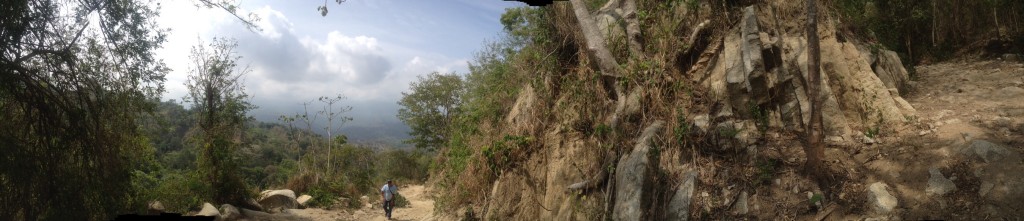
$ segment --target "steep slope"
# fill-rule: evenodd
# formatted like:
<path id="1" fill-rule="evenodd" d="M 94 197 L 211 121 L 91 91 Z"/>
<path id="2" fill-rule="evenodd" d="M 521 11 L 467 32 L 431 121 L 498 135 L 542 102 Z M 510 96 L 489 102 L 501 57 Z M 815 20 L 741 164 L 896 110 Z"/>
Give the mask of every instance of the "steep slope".
<path id="1" fill-rule="evenodd" d="M 637 1 L 637 14 L 631 14 L 625 1 L 610 1 L 592 14 L 608 40 L 607 45 L 623 70 L 621 76 L 610 76 L 576 21 L 579 9 L 566 4 L 554 4 L 547 15 L 553 20 L 554 32 L 566 37 L 552 54 L 575 54 L 558 61 L 573 65 L 552 73 L 541 72 L 522 85 L 504 120 L 488 125 L 469 146 L 481 148 L 481 157 L 458 177 L 474 181 L 455 182 L 462 194 L 472 195 L 470 203 L 455 205 L 471 216 L 475 210 L 486 220 L 645 220 L 649 219 L 726 218 L 795 219 L 827 216 L 853 218 L 904 216 L 925 217 L 907 201 L 919 203 L 931 198 L 911 198 L 904 193 L 926 191 L 918 182 L 876 178 L 872 175 L 885 170 L 859 158 L 868 153 L 902 152 L 908 132 L 920 128 L 920 109 L 903 97 L 914 96 L 909 75 L 898 55 L 837 27 L 840 20 L 825 12 L 819 28 L 822 58 L 824 117 L 828 144 L 827 161 L 833 182 L 821 187 L 797 172 L 804 157 L 800 150 L 802 129 L 809 119 L 806 88 L 807 60 L 803 5 L 796 1 L 775 1 L 681 4 L 666 2 Z M 640 23 L 642 51 L 636 53 L 629 31 L 630 16 L 638 16 Z M 889 161 L 888 168 L 909 169 L 913 162 Z M 915 167 L 906 172 L 928 176 L 930 167 Z M 868 201 L 884 202 L 880 209 Z"/>

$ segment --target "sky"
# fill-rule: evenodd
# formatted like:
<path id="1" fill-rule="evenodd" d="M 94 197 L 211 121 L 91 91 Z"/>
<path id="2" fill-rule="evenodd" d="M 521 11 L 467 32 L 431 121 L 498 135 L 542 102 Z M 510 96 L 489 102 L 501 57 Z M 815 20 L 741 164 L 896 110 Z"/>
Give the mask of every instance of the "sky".
<path id="1" fill-rule="evenodd" d="M 201 41 L 208 43 L 215 37 L 233 38 L 239 43 L 235 50 L 241 58 L 238 62 L 252 71 L 244 76 L 245 92 L 252 97 L 250 102 L 260 107 L 249 113 L 258 120 L 273 122 L 281 115 L 293 115 L 302 111 L 302 104 L 322 96 L 332 97 L 342 94 L 347 97 L 341 104 L 354 107 L 349 114 L 354 119 L 349 126 L 387 125 L 401 124 L 395 116 L 399 107 L 396 103 L 416 78 L 434 71 L 464 73 L 468 72 L 467 63 L 486 40 L 495 39 L 502 29 L 499 19 L 505 8 L 526 6 L 522 3 L 497 0 L 349 0 L 338 5 L 334 0 L 326 1 L 329 12 L 325 18 L 316 9 L 324 3 L 320 1 L 252 0 L 240 1 L 241 14 L 255 13 L 261 18 L 257 25 L 263 30 L 255 31 L 249 30 L 236 18 L 222 10 L 196 7 L 192 1 L 175 1 L 161 1 L 158 25 L 169 29 L 167 41 L 157 54 L 173 70 L 166 76 L 164 100 L 174 99 L 180 102 L 186 93 L 185 84 L 190 66 L 189 55 L 192 47 Z"/>

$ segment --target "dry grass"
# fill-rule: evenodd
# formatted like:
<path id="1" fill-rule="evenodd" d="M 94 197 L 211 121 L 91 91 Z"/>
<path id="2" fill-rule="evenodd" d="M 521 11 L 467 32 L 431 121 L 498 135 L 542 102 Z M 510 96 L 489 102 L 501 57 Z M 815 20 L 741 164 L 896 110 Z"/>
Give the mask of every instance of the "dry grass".
<path id="1" fill-rule="evenodd" d="M 285 189 L 289 189 L 294 191 L 298 194 L 304 193 L 308 191 L 314 185 L 319 181 L 319 176 L 309 173 L 305 173 L 298 176 L 294 176 L 289 179 L 285 186 Z"/>

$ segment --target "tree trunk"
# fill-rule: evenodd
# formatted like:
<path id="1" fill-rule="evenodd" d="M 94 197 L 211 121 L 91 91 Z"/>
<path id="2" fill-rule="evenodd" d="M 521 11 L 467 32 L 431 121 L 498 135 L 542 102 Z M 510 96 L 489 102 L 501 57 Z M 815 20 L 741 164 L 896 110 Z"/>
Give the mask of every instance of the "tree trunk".
<path id="1" fill-rule="evenodd" d="M 1000 28 L 997 10 L 998 10 L 998 7 L 993 7 L 993 11 L 992 12 L 994 20 L 994 23 L 996 31 L 997 38 L 1001 38 L 1003 36 L 1001 31 Z"/>
<path id="2" fill-rule="evenodd" d="M 805 165 L 805 171 L 812 177 L 820 181 L 824 176 L 823 160 L 824 156 L 821 107 L 821 98 L 820 85 L 822 85 L 819 66 L 820 58 L 820 44 L 817 32 L 817 9 L 815 4 L 815 0 L 807 0 L 807 11 L 808 19 L 807 26 L 808 60 L 808 76 L 809 80 L 807 89 L 811 105 L 810 109 L 811 117 L 810 122 L 805 130 L 807 139 L 804 146 L 804 151 L 807 158 Z"/>
<path id="3" fill-rule="evenodd" d="M 603 75 L 608 76 L 617 77 L 621 76 L 618 63 L 604 44 L 605 40 L 603 35 L 601 34 L 587 10 L 586 4 L 580 0 L 570 0 L 575 15 L 582 30 L 586 42 L 588 54 L 595 60 Z"/>
<path id="4" fill-rule="evenodd" d="M 937 47 L 936 38 L 937 40 L 937 31 L 938 17 L 937 4 L 937 0 L 933 0 L 932 3 L 932 10 L 933 14 L 932 19 L 932 47 Z"/>

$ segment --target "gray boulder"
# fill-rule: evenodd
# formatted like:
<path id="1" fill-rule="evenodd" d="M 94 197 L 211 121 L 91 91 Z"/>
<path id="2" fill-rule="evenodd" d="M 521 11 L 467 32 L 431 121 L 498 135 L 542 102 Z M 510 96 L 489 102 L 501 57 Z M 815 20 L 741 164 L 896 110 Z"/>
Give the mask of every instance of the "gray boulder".
<path id="1" fill-rule="evenodd" d="M 657 121 L 645 129 L 638 140 L 636 145 L 630 153 L 621 158 L 616 169 L 616 191 L 615 204 L 613 215 L 613 220 L 647 220 L 650 214 L 646 213 L 647 204 L 650 202 L 650 185 L 657 169 L 655 165 L 656 163 L 653 154 L 649 154 L 651 147 L 650 143 L 654 136 L 663 128 L 664 121 Z"/>
<path id="2" fill-rule="evenodd" d="M 692 200 L 693 192 L 694 194 L 696 173 L 692 171 L 684 174 L 683 177 L 684 177 L 683 181 L 676 190 L 669 204 L 667 215 L 667 220 L 682 220 L 684 221 L 689 219 L 689 210 Z"/>
<path id="3" fill-rule="evenodd" d="M 281 190 L 268 190 L 261 193 L 261 196 L 258 202 L 265 211 L 272 212 L 277 212 L 282 211 L 288 209 L 294 209 L 298 208 L 299 203 L 297 201 L 293 190 L 283 189 Z"/>
<path id="4" fill-rule="evenodd" d="M 223 204 L 220 209 L 220 213 L 221 220 L 226 221 L 234 221 L 239 219 L 242 217 L 240 211 L 235 207 L 229 204 Z"/>

